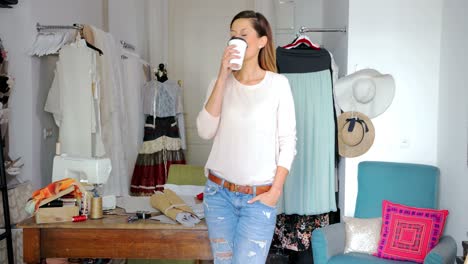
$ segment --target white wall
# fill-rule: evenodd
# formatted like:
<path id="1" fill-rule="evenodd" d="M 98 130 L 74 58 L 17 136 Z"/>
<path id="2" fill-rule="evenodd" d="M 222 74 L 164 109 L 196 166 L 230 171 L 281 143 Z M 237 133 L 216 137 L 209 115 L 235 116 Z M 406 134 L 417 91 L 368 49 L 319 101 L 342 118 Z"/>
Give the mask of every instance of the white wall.
<path id="1" fill-rule="evenodd" d="M 468 61 L 468 19 L 466 15 L 468 11 L 468 2 L 464 0 L 444 0 L 442 32 L 440 71 L 438 142 L 437 163 L 441 170 L 440 207 L 448 209 L 450 213 L 448 218 L 445 232 L 451 235 L 456 239 L 458 248 L 458 255 L 462 255 L 461 240 L 468 240 L 468 213 L 467 209 L 468 197 L 465 192 L 468 184 L 468 87 L 466 86 L 468 82 L 466 62 Z"/>
<path id="2" fill-rule="evenodd" d="M 332 53 L 336 63 L 339 68 L 339 76 L 345 76 L 347 72 L 348 54 L 348 33 L 323 33 L 323 46 Z M 323 4 L 323 28 L 346 28 L 348 24 L 349 6 L 349 0 L 326 0 Z"/>
<path id="3" fill-rule="evenodd" d="M 307 27 L 319 28 L 323 26 L 323 19 L 322 21 L 323 13 L 323 4 L 324 0 L 293 0 L 294 4 L 294 30 L 286 30 L 276 29 L 276 37 L 275 41 L 277 46 L 282 46 L 287 44 L 293 41 L 295 37 L 299 30 L 302 26 Z M 307 33 L 311 41 L 318 44 L 322 44 L 322 33 Z M 278 0 L 272 0 L 275 1 L 280 1 Z"/>
<path id="4" fill-rule="evenodd" d="M 404 0 L 384 1 L 362 0 L 349 0 L 348 73 L 352 73 L 357 69 L 368 67 L 374 68 L 383 73 L 389 73 L 394 76 L 396 84 L 395 97 L 392 104 L 386 112 L 376 118 L 372 119 L 376 132 L 375 140 L 371 149 L 361 157 L 346 160 L 345 215 L 353 216 L 357 189 L 357 183 L 356 179 L 357 165 L 361 160 L 376 160 L 410 162 L 437 165 L 437 149 L 439 69 L 442 14 L 442 0 L 427 1 L 423 0 L 408 1 Z M 405 147 L 400 144 L 403 139 L 410 144 Z"/>
<path id="5" fill-rule="evenodd" d="M 54 144 L 51 139 L 43 140 L 42 135 L 42 124 L 50 124 L 50 118 L 42 110 L 45 98 L 44 92 L 48 91 L 51 75 L 44 74 L 44 68 L 50 67 L 54 62 L 53 58 L 40 59 L 35 57 L 30 57 L 27 53 L 34 40 L 36 33 L 35 24 L 38 22 L 42 24 L 64 24 L 83 23 L 92 24 L 100 27 L 102 23 L 102 2 L 93 0 L 74 1 L 70 0 L 44 0 L 38 1 L 24 0 L 12 9 L 0 9 L 0 34 L 9 53 L 10 68 L 9 73 L 17 79 L 11 99 L 10 138 L 10 153 L 13 158 L 22 156 L 25 164 L 21 178 L 32 180 L 34 187 L 39 187 L 50 181 L 51 163 L 47 165 L 50 160 L 44 157 L 44 153 L 54 152 Z"/>

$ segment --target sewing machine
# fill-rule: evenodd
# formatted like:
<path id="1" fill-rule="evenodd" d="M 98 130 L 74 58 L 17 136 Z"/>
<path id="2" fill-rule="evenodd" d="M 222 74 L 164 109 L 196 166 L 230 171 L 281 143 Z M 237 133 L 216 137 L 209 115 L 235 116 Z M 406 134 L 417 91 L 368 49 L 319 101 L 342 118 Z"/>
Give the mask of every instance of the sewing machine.
<path id="1" fill-rule="evenodd" d="M 53 164 L 52 181 L 60 180 L 66 178 L 72 178 L 78 181 L 83 183 L 94 184 L 102 184 L 106 183 L 110 174 L 112 168 L 110 159 L 106 158 L 83 158 L 71 157 L 64 155 L 58 155 L 54 157 Z"/>

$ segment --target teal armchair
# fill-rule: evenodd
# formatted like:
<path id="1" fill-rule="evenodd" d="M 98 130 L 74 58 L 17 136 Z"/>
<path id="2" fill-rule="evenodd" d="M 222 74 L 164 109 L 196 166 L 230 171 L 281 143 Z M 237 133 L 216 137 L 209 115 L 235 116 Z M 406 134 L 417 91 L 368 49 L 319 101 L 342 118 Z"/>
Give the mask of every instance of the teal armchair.
<path id="1" fill-rule="evenodd" d="M 382 201 L 386 200 L 410 206 L 437 209 L 438 205 L 439 171 L 437 167 L 426 165 L 403 163 L 363 161 L 358 166 L 358 191 L 354 217 L 361 218 L 367 218 L 382 217 Z M 364 264 L 391 264 L 414 263 L 410 262 L 389 260 L 361 253 L 350 253 L 344 254 L 345 242 L 345 227 L 343 222 L 314 230 L 312 234 L 312 244 L 314 264 L 351 264 L 355 263 Z M 424 260 L 424 264 L 454 264 L 456 255 L 456 244 L 453 238 L 449 236 L 443 236 L 435 248 L 431 250 Z"/>

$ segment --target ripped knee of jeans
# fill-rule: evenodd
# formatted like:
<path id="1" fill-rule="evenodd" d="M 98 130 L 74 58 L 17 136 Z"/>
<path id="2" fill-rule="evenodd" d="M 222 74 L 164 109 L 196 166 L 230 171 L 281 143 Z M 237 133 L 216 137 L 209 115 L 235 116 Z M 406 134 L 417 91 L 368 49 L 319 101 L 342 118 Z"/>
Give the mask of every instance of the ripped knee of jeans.
<path id="1" fill-rule="evenodd" d="M 223 238 L 211 238 L 210 241 L 213 248 L 214 259 L 220 261 L 231 260 L 233 255 L 232 248 L 232 246 Z"/>
<path id="2" fill-rule="evenodd" d="M 257 252 L 262 254 L 262 256 L 266 256 L 269 250 L 269 248 L 267 248 L 267 245 L 268 241 L 266 240 L 257 240 L 249 239 L 249 243 L 253 244 L 251 246 L 252 250 L 248 252 L 248 257 L 255 257 L 257 254 Z"/>

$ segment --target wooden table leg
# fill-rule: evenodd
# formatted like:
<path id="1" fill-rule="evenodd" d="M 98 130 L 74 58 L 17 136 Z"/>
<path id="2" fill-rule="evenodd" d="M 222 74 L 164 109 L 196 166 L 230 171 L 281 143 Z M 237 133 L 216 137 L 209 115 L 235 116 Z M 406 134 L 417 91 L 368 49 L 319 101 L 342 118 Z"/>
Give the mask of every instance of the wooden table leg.
<path id="1" fill-rule="evenodd" d="M 23 258 L 25 263 L 32 264 L 37 264 L 41 262 L 41 254 L 40 247 L 41 249 L 40 240 L 40 229 L 36 228 L 24 228 L 23 231 Z"/>

